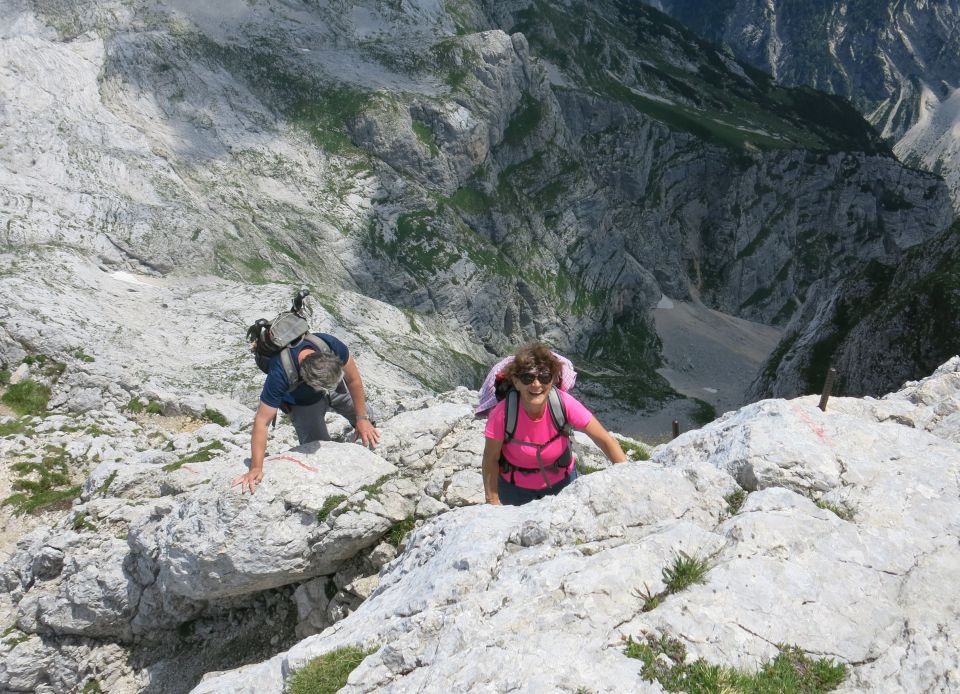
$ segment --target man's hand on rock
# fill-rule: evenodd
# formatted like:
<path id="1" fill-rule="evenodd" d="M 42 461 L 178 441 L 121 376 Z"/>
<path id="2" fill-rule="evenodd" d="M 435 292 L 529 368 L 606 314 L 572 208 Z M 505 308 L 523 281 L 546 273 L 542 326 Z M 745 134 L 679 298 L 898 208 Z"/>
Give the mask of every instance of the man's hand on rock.
<path id="1" fill-rule="evenodd" d="M 245 474 L 237 478 L 231 482 L 231 486 L 235 486 L 239 484 L 241 488 L 241 495 L 247 487 L 252 495 L 255 490 L 256 484 L 263 480 L 263 469 L 258 470 L 252 470 Z"/>
<path id="2" fill-rule="evenodd" d="M 357 419 L 356 426 L 356 432 L 355 441 L 363 444 L 363 445 L 372 449 L 379 443 L 379 432 L 368 419 Z"/>

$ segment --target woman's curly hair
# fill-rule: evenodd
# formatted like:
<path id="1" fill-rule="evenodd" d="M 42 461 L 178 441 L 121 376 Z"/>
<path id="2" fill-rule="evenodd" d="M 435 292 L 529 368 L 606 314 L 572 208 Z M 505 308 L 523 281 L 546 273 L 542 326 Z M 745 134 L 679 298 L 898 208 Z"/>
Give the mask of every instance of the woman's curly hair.
<path id="1" fill-rule="evenodd" d="M 507 365 L 502 373 L 506 378 L 511 379 L 527 372 L 548 370 L 554 375 L 555 379 L 559 379 L 561 372 L 561 363 L 546 344 L 539 342 L 533 342 L 523 346 L 515 353 L 513 361 Z"/>

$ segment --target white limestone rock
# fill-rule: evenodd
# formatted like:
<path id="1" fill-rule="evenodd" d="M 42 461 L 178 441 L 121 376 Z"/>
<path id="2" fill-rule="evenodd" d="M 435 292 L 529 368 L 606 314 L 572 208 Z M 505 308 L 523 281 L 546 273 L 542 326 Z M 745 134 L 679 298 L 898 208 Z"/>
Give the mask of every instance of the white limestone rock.
<path id="1" fill-rule="evenodd" d="M 317 518 L 327 499 L 337 495 L 349 494 L 396 471 L 393 466 L 361 446 L 328 442 L 306 446 L 265 462 L 266 476 L 253 495 L 242 495 L 237 488 L 228 491 L 229 479 L 244 472 L 240 465 L 232 465 L 213 480 L 178 503 L 158 527 L 136 527 L 130 530 L 133 551 L 149 553 L 154 540 L 143 543 L 144 532 L 156 534 L 157 586 L 160 590 L 192 599 L 209 599 L 249 593 L 328 573 L 364 547 L 375 544 L 390 525 L 390 519 L 365 511 L 347 511 L 322 523 Z"/>
<path id="2" fill-rule="evenodd" d="M 479 504 L 484 503 L 484 492 L 482 476 L 478 470 L 463 470 L 453 474 L 445 491 L 444 499 L 447 506 L 455 507 Z"/>
<path id="3" fill-rule="evenodd" d="M 193 692 L 281 692 L 285 676 L 317 655 L 348 645 L 361 645 L 374 651 L 351 676 L 349 691 L 430 691 L 440 681 L 446 690 L 497 691 L 514 688 L 555 690 L 583 686 L 595 691 L 660 691 L 640 679 L 638 662 L 625 658 L 622 638 L 654 634 L 680 639 L 691 657 L 751 671 L 776 655 L 775 643 L 795 644 L 811 655 L 843 662 L 848 670 L 842 691 L 949 691 L 959 686 L 960 587 L 948 577 L 960 570 L 960 450 L 956 442 L 887 416 L 900 405 L 883 401 L 820 411 L 808 399 L 758 402 L 660 448 L 649 463 L 629 463 L 583 477 L 557 496 L 516 508 L 477 507 L 456 509 L 430 520 L 412 534 L 403 553 L 383 570 L 377 590 L 354 612 L 330 628 L 263 663 L 205 680 Z M 664 571 L 680 553 L 707 560 L 706 578 L 644 612 L 645 597 L 665 589 Z M 910 392 L 936 394 L 909 411 L 920 421 L 957 393 L 952 366 Z M 538 668 L 544 639 L 579 656 L 554 660 L 550 669 Z M 727 508 L 735 476 L 750 485 L 740 510 Z"/>

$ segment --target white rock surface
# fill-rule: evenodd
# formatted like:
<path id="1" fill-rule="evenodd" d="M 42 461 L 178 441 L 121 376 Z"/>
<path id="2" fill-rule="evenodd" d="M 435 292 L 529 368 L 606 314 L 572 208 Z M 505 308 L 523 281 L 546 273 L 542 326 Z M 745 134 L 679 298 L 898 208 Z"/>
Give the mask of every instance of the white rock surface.
<path id="1" fill-rule="evenodd" d="M 813 656 L 837 660 L 848 667 L 842 691 L 951 691 L 960 686 L 960 586 L 948 576 L 960 569 L 960 446 L 950 436 L 937 437 L 943 418 L 926 431 L 912 423 L 935 419 L 960 393 L 953 361 L 931 377 L 881 401 L 836 400 L 824 414 L 809 399 L 758 402 L 666 445 L 648 463 L 630 463 L 584 477 L 558 496 L 517 508 L 474 507 L 445 513 L 414 532 L 403 554 L 387 566 L 373 595 L 344 620 L 266 662 L 203 681 L 193 692 L 282 692 L 284 678 L 316 656 L 347 645 L 361 645 L 374 651 L 352 675 L 346 691 L 575 691 L 660 691 L 640 679 L 638 663 L 625 657 L 623 638 L 662 634 L 681 639 L 691 658 L 751 670 L 777 655 L 776 643 L 796 645 Z M 642 595 L 664 589 L 662 572 L 679 552 L 709 560 L 706 580 L 668 597 L 647 613 Z M 738 478 L 749 493 L 743 506 L 730 516 L 726 502 Z M 553 658 L 549 669 L 541 667 L 545 642 L 577 657 Z"/>

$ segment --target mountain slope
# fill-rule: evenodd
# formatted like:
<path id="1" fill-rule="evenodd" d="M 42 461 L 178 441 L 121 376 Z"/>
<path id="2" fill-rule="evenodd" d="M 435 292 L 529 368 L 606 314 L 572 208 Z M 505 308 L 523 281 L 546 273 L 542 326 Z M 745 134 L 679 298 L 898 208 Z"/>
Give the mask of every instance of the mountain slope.
<path id="1" fill-rule="evenodd" d="M 342 288 L 458 325 L 492 356 L 536 335 L 577 358 L 597 393 L 613 394 L 635 407 L 654 406 L 675 396 L 655 370 L 662 360 L 651 312 L 664 293 L 756 321 L 785 325 L 817 279 L 844 275 L 873 258 L 892 263 L 903 250 L 942 231 L 950 217 L 946 192 L 939 179 L 902 168 L 868 127 L 842 101 L 807 90 L 787 90 L 725 56 L 658 12 L 625 1 L 566 5 L 541 2 L 440 5 L 427 1 L 400 5 L 358 4 L 349 13 L 328 4 L 236 3 L 214 13 L 189 3 L 11 3 L 3 39 L 2 87 L 15 98 L 0 123 L 6 147 L 0 151 L 4 234 L 13 248 L 53 244 L 125 269 L 173 275 L 213 272 L 235 281 L 309 284 L 332 313 Z M 476 379 L 484 365 L 440 349 L 410 366 L 425 384 L 443 386 Z M 250 321 L 271 308 L 251 307 Z"/>
<path id="2" fill-rule="evenodd" d="M 727 0 L 721 3 L 698 0 L 653 0 L 650 4 L 661 9 L 710 40 L 730 46 L 737 56 L 768 72 L 784 85 L 807 85 L 848 98 L 880 132 L 904 162 L 943 175 L 953 194 L 955 207 L 960 210 L 960 153 L 955 127 L 959 121 L 956 105 L 960 71 L 960 4 L 956 0 L 928 3 L 880 2 L 857 0 L 795 3 L 753 0 Z"/>
<path id="3" fill-rule="evenodd" d="M 833 287 L 821 289 L 824 298 L 813 313 L 801 312 L 802 320 L 794 321 L 751 389 L 752 397 L 781 396 L 807 392 L 818 392 L 831 366 L 839 372 L 833 392 L 844 395 L 881 395 L 885 383 L 913 380 L 918 372 L 932 364 L 939 364 L 960 352 L 960 244 L 960 221 L 937 237 L 913 248 L 895 265 L 872 261 L 860 272 Z"/>

